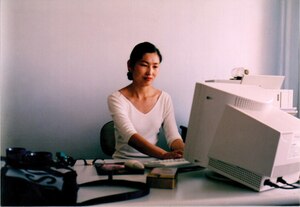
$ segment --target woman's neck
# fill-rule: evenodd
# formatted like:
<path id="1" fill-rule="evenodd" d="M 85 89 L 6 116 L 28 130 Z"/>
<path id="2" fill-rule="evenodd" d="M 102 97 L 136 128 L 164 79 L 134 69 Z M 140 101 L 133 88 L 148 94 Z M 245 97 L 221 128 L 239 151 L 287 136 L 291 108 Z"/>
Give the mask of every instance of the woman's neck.
<path id="1" fill-rule="evenodd" d="M 127 87 L 128 89 L 128 93 L 129 91 L 130 95 L 135 97 L 139 99 L 141 99 L 153 96 L 154 94 L 155 96 L 156 89 L 152 86 L 146 86 L 138 87 L 133 84 L 131 84 Z"/>

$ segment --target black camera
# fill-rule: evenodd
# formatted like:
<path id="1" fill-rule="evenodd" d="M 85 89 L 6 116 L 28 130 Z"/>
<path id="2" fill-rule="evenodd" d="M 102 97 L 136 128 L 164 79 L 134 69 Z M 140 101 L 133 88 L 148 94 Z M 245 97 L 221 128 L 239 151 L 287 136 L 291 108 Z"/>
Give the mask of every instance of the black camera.
<path id="1" fill-rule="evenodd" d="M 35 168 L 44 167 L 59 166 L 57 165 L 64 166 L 72 166 L 75 164 L 76 160 L 75 160 L 71 157 L 65 155 L 64 153 L 60 152 L 56 153 L 56 161 L 53 160 L 53 156 L 51 152 L 40 151 L 38 152 L 32 152 L 20 147 L 13 147 L 11 148 L 7 148 L 6 151 L 6 164 L 12 166 L 12 167 L 25 168 Z"/>

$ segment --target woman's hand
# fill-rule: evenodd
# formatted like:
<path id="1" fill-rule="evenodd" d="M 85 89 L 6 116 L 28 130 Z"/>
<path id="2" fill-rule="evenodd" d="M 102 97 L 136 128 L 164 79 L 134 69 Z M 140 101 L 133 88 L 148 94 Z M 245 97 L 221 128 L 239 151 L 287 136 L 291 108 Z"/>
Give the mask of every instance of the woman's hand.
<path id="1" fill-rule="evenodd" d="M 168 152 L 167 152 L 164 154 L 163 155 L 162 159 L 178 159 L 183 157 L 183 152 L 180 150 L 174 150 L 176 151 Z"/>
<path id="2" fill-rule="evenodd" d="M 176 139 L 171 145 L 171 146 L 172 151 L 170 152 L 166 152 L 164 155 L 163 153 L 163 158 L 161 159 L 178 159 L 183 157 L 183 154 L 184 144 L 181 139 Z"/>

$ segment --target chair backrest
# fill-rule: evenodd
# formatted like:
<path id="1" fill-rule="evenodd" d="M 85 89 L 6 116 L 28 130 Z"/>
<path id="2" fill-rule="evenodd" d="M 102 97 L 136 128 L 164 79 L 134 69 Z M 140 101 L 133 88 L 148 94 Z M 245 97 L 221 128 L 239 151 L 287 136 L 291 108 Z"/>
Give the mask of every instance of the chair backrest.
<path id="1" fill-rule="evenodd" d="M 100 142 L 101 148 L 104 153 L 105 154 L 111 157 L 115 151 L 115 141 L 114 126 L 114 122 L 112 121 L 110 121 L 103 125 L 102 129 L 101 127 L 100 136 Z"/>
<path id="2" fill-rule="evenodd" d="M 182 140 L 183 138 L 183 142 L 185 142 L 187 134 L 187 132 L 188 128 L 186 126 L 180 125 Z"/>

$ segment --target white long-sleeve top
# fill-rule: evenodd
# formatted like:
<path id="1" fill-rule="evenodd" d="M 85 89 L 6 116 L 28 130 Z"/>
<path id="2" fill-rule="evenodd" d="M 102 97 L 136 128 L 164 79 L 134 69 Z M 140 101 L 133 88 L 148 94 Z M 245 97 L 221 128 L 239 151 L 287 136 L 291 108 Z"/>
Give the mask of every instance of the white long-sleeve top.
<path id="1" fill-rule="evenodd" d="M 147 113 L 143 113 L 136 108 L 127 98 L 118 91 L 116 91 L 108 97 L 108 105 L 115 127 L 116 150 L 112 158 L 117 158 L 144 157 L 148 157 L 148 156 L 138 151 L 132 147 L 127 144 L 129 140 L 133 134 L 137 133 L 144 137 L 148 141 L 153 144 L 157 144 L 159 130 L 163 125 L 164 133 L 169 147 L 175 139 L 181 138 L 176 124 L 173 106 L 172 101 L 170 95 L 163 91 L 162 92 L 154 107 Z"/>

